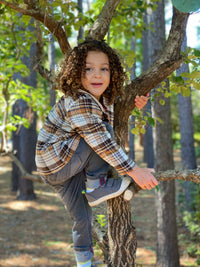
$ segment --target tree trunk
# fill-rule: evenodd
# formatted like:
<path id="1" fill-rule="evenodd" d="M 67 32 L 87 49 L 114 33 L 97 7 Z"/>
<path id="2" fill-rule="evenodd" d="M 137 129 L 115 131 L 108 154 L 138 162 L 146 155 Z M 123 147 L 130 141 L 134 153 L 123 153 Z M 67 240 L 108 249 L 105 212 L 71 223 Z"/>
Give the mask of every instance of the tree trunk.
<path id="1" fill-rule="evenodd" d="M 19 132 L 18 131 L 19 139 L 19 149 L 18 153 L 19 159 L 22 164 L 28 173 L 31 173 L 35 168 L 35 156 L 36 134 L 36 118 L 35 114 L 30 108 L 24 100 L 19 100 L 17 104 L 21 112 L 20 116 L 23 117 L 27 117 L 27 115 L 32 117 L 31 125 L 28 129 L 23 126 L 21 126 Z M 30 180 L 24 179 L 22 178 L 22 174 L 20 172 L 19 187 L 19 194 L 17 198 L 17 199 L 22 200 L 31 200 L 36 198 L 36 196 L 34 192 L 33 182 Z"/>
<path id="2" fill-rule="evenodd" d="M 181 143 L 181 156 L 183 169 L 193 169 L 197 168 L 194 145 L 194 140 L 193 133 L 194 135 L 193 122 L 193 118 L 192 107 L 191 94 L 189 97 L 185 97 L 181 94 L 179 94 L 178 97 L 179 119 L 180 123 Z M 187 210 L 190 211 L 192 210 L 192 193 L 195 188 L 196 185 L 188 181 L 184 183 L 185 191 L 185 201 Z M 184 63 L 177 71 L 177 75 L 179 75 L 184 72 L 189 72 L 189 65 Z M 182 52 L 186 52 L 187 43 L 187 39 L 186 36 L 182 45 Z"/>
<path id="3" fill-rule="evenodd" d="M 157 247 L 156 252 L 157 256 L 157 260 L 156 267 L 179 267 L 179 261 L 178 246 L 177 237 L 176 218 L 175 197 L 175 185 L 174 181 L 169 181 L 167 182 L 161 182 L 159 186 L 160 189 L 157 193 L 156 201 L 157 205 Z M 159 106 L 158 99 L 155 104 L 154 111 L 155 109 L 155 115 L 163 120 L 163 124 L 157 124 L 155 131 L 155 160 L 155 167 L 156 171 L 163 170 L 161 171 L 172 169 L 174 168 L 173 159 L 173 149 L 171 125 L 170 118 L 171 118 L 170 109 L 170 99 L 165 99 L 166 103 L 164 106 Z"/>
<path id="4" fill-rule="evenodd" d="M 11 182 L 11 191 L 13 192 L 17 192 L 19 188 L 19 185 L 20 173 L 19 169 L 16 164 L 12 161 L 12 165 Z M 13 152 L 18 159 L 19 157 L 19 142 L 20 142 L 18 133 L 17 131 L 13 131 L 12 134 L 12 142 L 13 146 L 12 148 Z M 19 115 L 19 112 L 17 103 L 16 101 L 12 108 L 12 112 L 13 116 L 16 115 L 20 116 Z"/>
<path id="5" fill-rule="evenodd" d="M 135 119 L 133 115 L 130 115 L 129 120 L 129 124 L 128 139 L 129 153 L 129 157 L 134 160 L 135 158 L 135 137 L 133 133 L 130 131 L 134 128 L 135 124 Z M 135 62 L 132 67 L 131 72 L 131 80 L 133 80 L 136 76 L 136 62 Z M 131 49 L 132 51 L 136 51 L 136 42 L 135 37 L 132 37 L 131 40 Z M 136 58 L 135 59 L 136 61 Z"/>
<path id="6" fill-rule="evenodd" d="M 109 239 L 110 257 L 111 261 L 109 266 L 116 267 L 130 267 L 135 266 L 135 262 L 137 245 L 136 234 L 135 229 L 132 224 L 130 206 L 129 202 L 125 202 L 122 196 L 109 200 L 107 205 L 108 219 L 109 222 L 108 227 L 108 235 Z"/>
<path id="7" fill-rule="evenodd" d="M 123 196 L 121 196 L 107 201 L 108 226 L 109 247 L 110 251 L 110 262 L 109 267 L 128 267 L 135 266 L 136 251 L 137 245 L 135 228 L 132 224 L 130 205 L 130 203 L 123 200 Z M 117 141 L 123 148 L 125 144 L 125 139 L 123 138 L 127 135 L 128 123 L 128 117 L 125 123 L 122 128 L 116 127 L 117 131 L 116 133 Z M 118 120 L 121 121 L 123 117 L 122 113 L 118 115 Z M 114 175 L 117 176 L 117 174 Z"/>
<path id="8" fill-rule="evenodd" d="M 144 156 L 144 161 L 147 165 L 148 168 L 153 168 L 154 166 L 154 156 L 153 139 L 153 131 L 152 126 L 149 125 L 147 121 L 146 131 L 143 137 Z M 144 109 L 144 116 L 146 112 L 152 114 L 151 106 L 152 105 L 148 102 Z"/>
<path id="9" fill-rule="evenodd" d="M 52 33 L 50 33 L 49 36 L 48 53 L 48 59 L 50 67 L 50 70 L 53 75 L 55 72 L 55 52 L 54 37 Z M 50 105 L 53 106 L 55 104 L 56 100 L 56 91 L 52 89 L 53 84 L 51 82 L 50 85 Z"/>
<path id="10" fill-rule="evenodd" d="M 23 165 L 27 172 L 30 173 L 36 169 L 35 162 L 35 149 L 37 137 L 36 130 L 36 115 L 34 111 L 29 107 L 25 101 L 21 99 L 21 100 L 16 101 L 15 106 L 14 104 L 13 112 L 20 116 L 28 119 L 30 123 L 30 127 L 28 129 L 23 126 L 19 125 L 17 131 L 13 133 L 13 148 L 17 150 L 16 154 L 18 158 Z M 29 180 L 23 178 L 17 167 L 13 163 L 12 178 L 12 186 L 16 190 L 17 185 L 18 193 L 17 199 L 24 200 L 31 200 L 36 198 L 34 191 L 33 182 Z M 36 44 L 32 44 L 30 48 L 29 55 L 30 55 L 28 58 L 25 54 L 22 59 L 22 62 L 27 65 L 30 70 L 30 75 L 27 77 L 22 77 L 18 74 L 15 75 L 15 78 L 19 78 L 24 83 L 31 86 L 36 87 L 36 78 L 37 76 L 35 71 L 33 71 L 32 62 L 31 57 L 36 54 Z M 28 29 L 32 31 L 35 29 L 29 26 Z"/>
<path id="11" fill-rule="evenodd" d="M 144 159 L 144 162 L 147 163 L 147 167 L 152 168 L 154 167 L 154 157 L 153 138 L 153 133 L 152 126 L 151 126 L 147 124 L 146 131 L 143 137 Z M 150 56 L 150 48 L 149 39 L 151 36 L 151 29 L 147 29 L 147 30 L 143 32 L 142 44 L 143 46 L 143 55 L 142 70 L 145 71 L 149 68 L 152 63 L 152 59 L 153 60 Z M 147 25 L 150 24 L 151 15 L 151 10 L 147 9 L 144 15 L 144 21 Z M 144 116 L 146 112 L 147 112 L 151 114 L 152 113 L 151 109 L 151 105 L 149 101 L 144 109 Z"/>
<path id="12" fill-rule="evenodd" d="M 136 233 L 131 218 L 130 203 L 123 200 L 123 196 L 121 196 L 107 201 L 108 226 L 109 247 L 110 253 L 110 262 L 109 267 L 122 267 L 120 266 L 128 267 L 135 266 L 136 250 L 137 246 Z M 128 122 L 129 114 L 125 113 L 126 107 L 122 112 L 115 114 L 114 128 L 115 132 L 115 139 L 118 144 L 123 148 L 125 147 L 125 137 L 128 131 Z M 113 177 L 117 177 L 117 173 L 115 172 Z"/>
<path id="13" fill-rule="evenodd" d="M 81 25 L 78 32 L 78 36 L 77 39 L 79 43 L 79 39 L 80 40 L 84 38 L 84 30 L 82 26 Z M 78 0 L 79 15 L 83 13 L 83 1 L 82 0 Z M 82 19 L 80 16 L 80 21 Z"/>
<path id="14" fill-rule="evenodd" d="M 129 157 L 134 160 L 135 158 L 135 147 L 134 142 L 135 140 L 134 135 L 131 131 L 134 127 L 135 123 L 135 119 L 133 115 L 132 114 L 129 118 Z"/>
<path id="15" fill-rule="evenodd" d="M 160 189 L 157 193 L 157 251 L 156 249 L 157 257 L 156 267 L 179 267 L 179 259 L 177 239 L 176 217 L 175 200 L 175 187 L 174 180 L 170 182 L 160 182 Z M 163 170 L 172 169 L 174 168 L 173 157 L 173 148 L 172 135 L 171 122 L 170 103 L 170 99 L 164 99 L 162 95 L 159 97 L 156 96 L 153 109 L 155 117 L 162 119 L 163 123 L 157 123 L 155 130 L 154 140 L 155 148 L 155 167 L 156 171 Z M 155 60 L 161 52 L 165 44 L 165 30 L 164 7 L 164 0 L 158 3 L 157 10 L 152 15 L 152 21 L 154 24 L 154 28 L 155 32 L 150 36 L 151 44 L 150 48 L 151 54 L 151 59 Z M 160 100 L 165 100 L 165 105 L 160 104 Z M 166 90 L 168 90 L 168 83 L 166 80 Z"/>

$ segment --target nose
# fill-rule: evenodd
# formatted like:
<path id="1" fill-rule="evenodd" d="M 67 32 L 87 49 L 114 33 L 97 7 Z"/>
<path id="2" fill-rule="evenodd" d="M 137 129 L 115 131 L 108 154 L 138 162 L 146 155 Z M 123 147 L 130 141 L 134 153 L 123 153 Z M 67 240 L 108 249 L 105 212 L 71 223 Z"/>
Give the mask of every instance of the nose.
<path id="1" fill-rule="evenodd" d="M 96 70 L 98 69 L 94 70 L 94 74 L 93 72 L 94 77 L 100 77 L 101 75 L 101 74 L 100 70 Z"/>

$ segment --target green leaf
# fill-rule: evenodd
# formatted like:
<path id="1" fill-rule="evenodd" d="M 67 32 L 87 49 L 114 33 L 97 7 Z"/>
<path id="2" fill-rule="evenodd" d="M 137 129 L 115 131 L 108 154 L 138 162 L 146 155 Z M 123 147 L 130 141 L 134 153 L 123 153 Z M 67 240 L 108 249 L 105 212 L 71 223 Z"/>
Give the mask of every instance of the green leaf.
<path id="1" fill-rule="evenodd" d="M 195 56 L 200 58 L 200 50 L 198 49 L 194 49 L 194 54 Z"/>
<path id="2" fill-rule="evenodd" d="M 200 83 L 196 82 L 193 82 L 192 84 L 195 89 L 200 90 Z"/>
<path id="3" fill-rule="evenodd" d="M 163 105 L 161 106 L 165 105 L 165 100 L 164 99 L 160 99 L 159 101 L 160 105 Z"/>
<path id="4" fill-rule="evenodd" d="M 195 79 L 200 77 L 200 72 L 198 71 L 194 71 L 190 73 L 185 72 L 181 73 L 180 76 L 192 79 Z"/>
<path id="5" fill-rule="evenodd" d="M 155 121 L 152 117 L 148 117 L 148 122 L 150 126 L 155 127 Z"/>
<path id="6" fill-rule="evenodd" d="M 157 192 L 161 190 L 160 189 L 159 185 L 156 185 L 155 188 Z"/>
<path id="7" fill-rule="evenodd" d="M 190 77 L 191 79 L 195 79 L 200 77 L 200 71 L 194 71 L 189 74 L 191 74 Z"/>
<path id="8" fill-rule="evenodd" d="M 181 94 L 185 97 L 189 97 L 191 93 L 190 90 L 190 88 L 184 86 L 184 87 L 181 88 Z"/>
<path id="9" fill-rule="evenodd" d="M 156 117 L 155 120 L 156 120 L 160 123 L 163 124 L 163 120 L 158 117 Z"/>
<path id="10" fill-rule="evenodd" d="M 170 92 L 166 91 L 164 94 L 164 95 L 166 98 L 171 97 L 172 94 Z"/>
<path id="11" fill-rule="evenodd" d="M 131 133 L 135 135 L 139 133 L 139 129 L 137 128 L 133 128 L 131 131 Z"/>
<path id="12" fill-rule="evenodd" d="M 141 128 L 140 131 L 140 133 L 145 134 L 146 131 L 145 128 Z"/>
<path id="13" fill-rule="evenodd" d="M 179 83 L 179 84 L 184 84 L 184 79 L 181 76 L 183 76 L 183 75 L 182 75 L 183 73 L 180 76 L 173 76 L 173 80 L 174 80 L 174 82 Z M 184 76 L 185 77 L 185 76 Z"/>

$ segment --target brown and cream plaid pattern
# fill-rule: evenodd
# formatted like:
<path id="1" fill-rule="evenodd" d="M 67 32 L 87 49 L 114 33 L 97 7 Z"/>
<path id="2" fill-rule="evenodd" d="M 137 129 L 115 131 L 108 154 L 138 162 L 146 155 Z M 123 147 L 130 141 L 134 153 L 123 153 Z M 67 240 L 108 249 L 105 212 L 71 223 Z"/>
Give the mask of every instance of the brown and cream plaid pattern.
<path id="1" fill-rule="evenodd" d="M 44 125 L 39 134 L 36 149 L 36 165 L 41 175 L 48 175 L 58 171 L 68 163 L 78 146 L 80 139 L 83 137 L 93 150 L 118 171 L 122 175 L 123 175 L 134 167 L 135 163 L 131 160 L 128 157 L 122 149 L 113 139 L 107 130 L 103 121 L 106 119 L 113 126 L 113 105 L 108 106 L 106 100 L 104 97 L 102 105 L 91 95 L 85 91 L 80 91 L 77 99 L 75 100 L 68 96 L 62 96 L 56 105 L 52 109 L 47 117 Z"/>

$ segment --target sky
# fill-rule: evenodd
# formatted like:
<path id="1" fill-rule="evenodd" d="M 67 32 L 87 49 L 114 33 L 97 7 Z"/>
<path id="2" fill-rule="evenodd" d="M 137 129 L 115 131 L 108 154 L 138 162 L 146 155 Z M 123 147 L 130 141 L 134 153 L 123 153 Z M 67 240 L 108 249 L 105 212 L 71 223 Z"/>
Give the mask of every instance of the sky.
<path id="1" fill-rule="evenodd" d="M 198 48 L 200 49 L 200 12 L 196 13 L 195 13 L 191 15 L 190 16 L 188 21 L 187 30 L 187 42 L 189 47 Z"/>
<path id="2" fill-rule="evenodd" d="M 200 49 L 200 10 L 197 12 L 195 12 L 190 15 L 188 20 L 186 32 L 187 34 L 187 46 Z M 169 4 L 165 6 L 165 13 L 166 21 L 171 22 L 166 24 L 166 33 L 168 33 L 171 27 L 172 10 L 172 6 L 173 5 Z"/>

